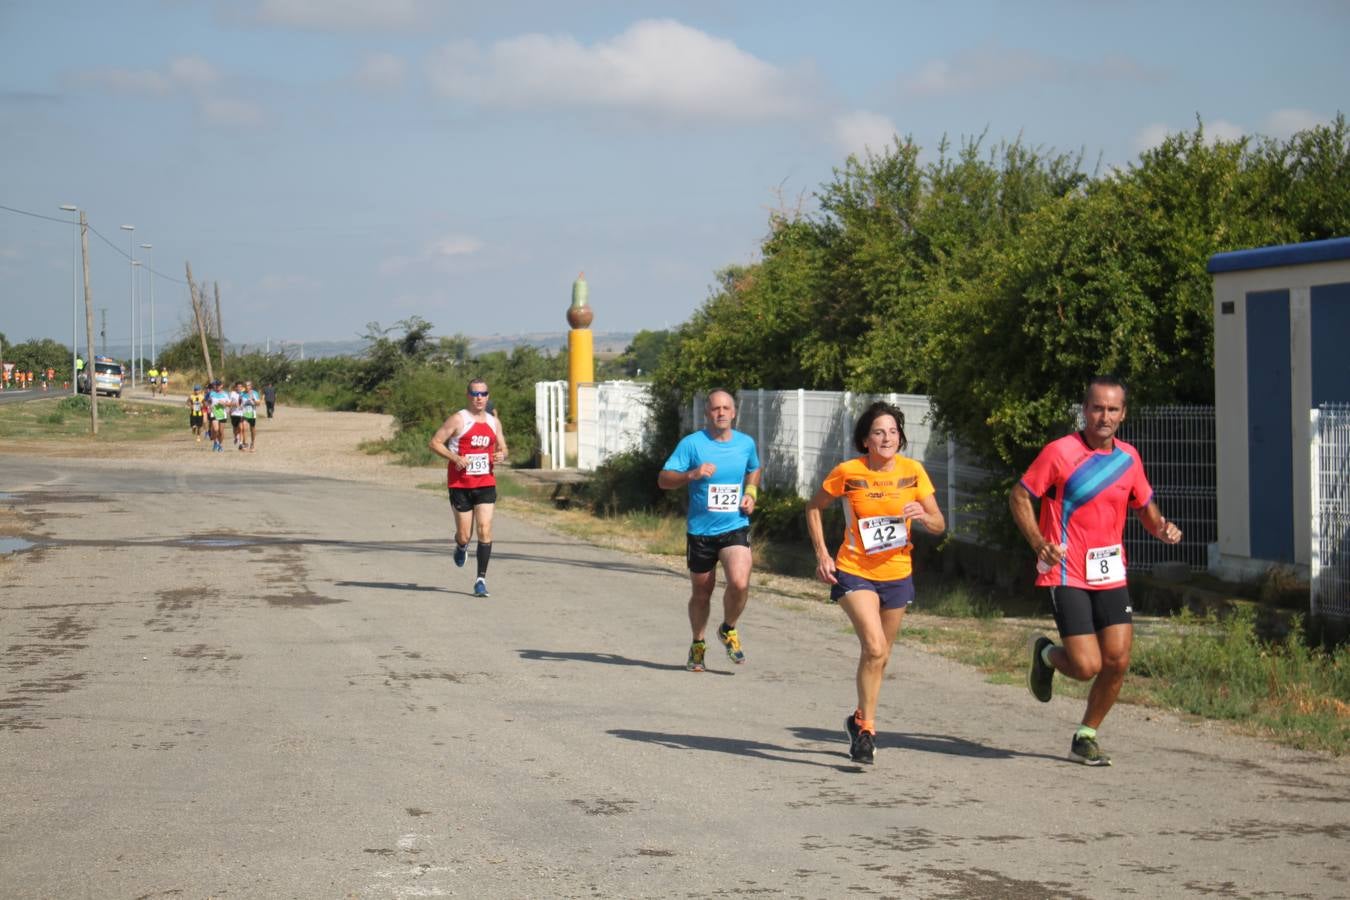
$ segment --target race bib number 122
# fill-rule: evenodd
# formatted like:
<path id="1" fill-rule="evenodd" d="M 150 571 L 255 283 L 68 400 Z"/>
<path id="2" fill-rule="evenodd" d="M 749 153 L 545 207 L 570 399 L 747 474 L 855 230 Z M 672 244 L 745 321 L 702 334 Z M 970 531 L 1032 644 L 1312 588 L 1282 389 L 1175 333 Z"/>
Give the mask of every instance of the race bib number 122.
<path id="1" fill-rule="evenodd" d="M 708 484 L 707 505 L 708 511 L 718 513 L 735 513 L 739 511 L 740 499 L 740 485 L 734 484 Z"/>

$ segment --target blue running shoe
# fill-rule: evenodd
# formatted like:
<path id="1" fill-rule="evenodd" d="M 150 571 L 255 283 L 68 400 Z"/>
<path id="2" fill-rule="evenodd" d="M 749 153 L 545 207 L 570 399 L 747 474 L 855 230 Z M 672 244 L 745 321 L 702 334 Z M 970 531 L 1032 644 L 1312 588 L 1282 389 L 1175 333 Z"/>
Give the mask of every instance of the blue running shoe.
<path id="1" fill-rule="evenodd" d="M 457 567 L 463 567 L 466 561 L 467 555 L 467 545 L 462 545 L 456 544 L 456 548 L 454 552 L 454 562 Z"/>
<path id="2" fill-rule="evenodd" d="M 473 593 L 475 597 L 488 598 L 490 595 L 487 588 L 486 582 L 484 577 L 478 577 L 474 584 Z"/>

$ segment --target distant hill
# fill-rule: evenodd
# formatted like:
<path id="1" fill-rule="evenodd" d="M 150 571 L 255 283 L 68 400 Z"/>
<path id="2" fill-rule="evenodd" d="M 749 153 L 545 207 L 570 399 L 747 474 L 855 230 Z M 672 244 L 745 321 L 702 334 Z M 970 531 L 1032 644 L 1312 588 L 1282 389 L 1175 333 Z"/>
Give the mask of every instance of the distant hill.
<path id="1" fill-rule="evenodd" d="M 508 353 L 517 347 L 528 346 L 553 353 L 566 348 L 567 335 L 565 331 L 553 332 L 536 332 L 507 335 L 470 336 L 470 352 L 475 355 L 499 351 Z M 271 341 L 270 348 L 273 353 L 284 349 L 291 355 L 298 357 L 303 347 L 303 358 L 310 359 L 362 355 L 367 342 L 359 338 L 341 341 Z M 593 332 L 595 353 L 609 355 L 621 353 L 632 342 L 635 332 L 600 332 Z M 233 345 L 234 349 L 244 352 L 249 352 L 268 349 L 268 341 L 260 340 Z"/>

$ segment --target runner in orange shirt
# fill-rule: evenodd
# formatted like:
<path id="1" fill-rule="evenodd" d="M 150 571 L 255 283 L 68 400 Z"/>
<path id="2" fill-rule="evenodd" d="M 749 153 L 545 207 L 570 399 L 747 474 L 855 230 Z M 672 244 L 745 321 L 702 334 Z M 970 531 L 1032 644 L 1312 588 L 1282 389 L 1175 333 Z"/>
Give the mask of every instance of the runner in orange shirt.
<path id="1" fill-rule="evenodd" d="M 920 462 L 898 455 L 907 447 L 902 410 L 881 401 L 870 405 L 854 426 L 854 446 L 863 455 L 834 467 L 806 508 L 807 529 L 818 561 L 817 578 L 831 586 L 831 596 L 849 616 L 861 647 L 856 676 L 857 707 L 845 722 L 852 761 L 869 764 L 874 761 L 876 708 L 884 672 L 907 607 L 914 599 L 910 533 L 916 524 L 935 536 L 945 530 L 945 519 L 936 502 L 934 487 Z M 837 555 L 831 557 L 825 545 L 821 512 L 837 499 L 844 499 L 845 534 Z"/>

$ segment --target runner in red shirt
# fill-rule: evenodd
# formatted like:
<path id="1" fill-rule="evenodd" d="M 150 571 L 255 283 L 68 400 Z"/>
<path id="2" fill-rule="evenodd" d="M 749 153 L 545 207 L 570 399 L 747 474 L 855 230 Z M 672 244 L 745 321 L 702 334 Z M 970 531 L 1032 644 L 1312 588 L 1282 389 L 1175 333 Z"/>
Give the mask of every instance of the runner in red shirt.
<path id="1" fill-rule="evenodd" d="M 1134 509 L 1146 530 L 1167 544 L 1178 544 L 1183 533 L 1160 514 L 1137 450 L 1114 436 L 1126 412 L 1126 388 L 1116 378 L 1097 376 L 1090 381 L 1082 404 L 1084 430 L 1047 444 L 1009 496 L 1013 520 L 1037 555 L 1037 585 L 1049 588 L 1062 648 L 1041 634 L 1032 637 L 1028 686 L 1039 701 L 1050 701 L 1055 670 L 1079 681 L 1093 681 L 1083 719 L 1072 740 L 1070 758 L 1088 765 L 1110 765 L 1110 759 L 1097 745 L 1095 733 L 1117 698 L 1129 664 L 1132 641 L 1132 613 L 1127 585 L 1123 532 L 1127 509 Z M 1032 500 L 1040 500 L 1039 522 Z"/>
<path id="2" fill-rule="evenodd" d="M 477 574 L 473 590 L 475 596 L 488 597 L 486 577 L 492 547 L 492 521 L 496 497 L 495 464 L 503 462 L 508 453 L 500 422 L 494 414 L 487 411 L 489 391 L 484 380 L 476 379 L 469 383 L 467 390 L 467 407 L 451 415 L 430 440 L 430 450 L 447 460 L 447 483 L 456 526 L 454 559 L 457 566 L 463 566 L 467 557 L 467 547 L 473 528 L 477 529 L 478 540 L 476 552 Z"/>

